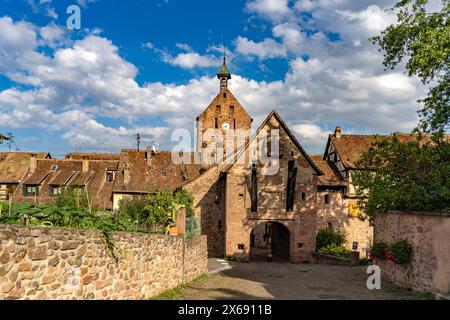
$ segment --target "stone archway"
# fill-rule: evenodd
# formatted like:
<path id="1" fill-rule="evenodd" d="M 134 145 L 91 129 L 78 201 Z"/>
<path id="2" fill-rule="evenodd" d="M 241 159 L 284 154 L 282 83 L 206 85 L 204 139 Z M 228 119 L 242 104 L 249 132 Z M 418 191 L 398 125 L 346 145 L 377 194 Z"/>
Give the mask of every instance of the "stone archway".
<path id="1" fill-rule="evenodd" d="M 250 261 L 268 261 L 268 256 L 271 255 L 274 262 L 290 262 L 290 233 L 287 227 L 278 222 L 264 222 L 255 226 L 255 227 L 250 234 Z"/>

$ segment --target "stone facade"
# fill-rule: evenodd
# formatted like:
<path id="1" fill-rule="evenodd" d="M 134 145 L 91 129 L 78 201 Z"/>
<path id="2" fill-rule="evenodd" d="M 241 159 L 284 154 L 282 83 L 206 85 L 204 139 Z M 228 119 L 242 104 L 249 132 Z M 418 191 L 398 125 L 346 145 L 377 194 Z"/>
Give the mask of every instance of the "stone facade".
<path id="1" fill-rule="evenodd" d="M 225 244 L 225 237 L 224 182 L 220 177 L 220 173 L 224 166 L 216 165 L 207 171 L 199 177 L 183 187 L 194 196 L 194 210 L 195 214 L 200 220 L 202 234 L 207 235 L 208 255 L 211 257 L 224 257 L 225 251 L 224 242 Z"/>
<path id="2" fill-rule="evenodd" d="M 197 119 L 198 133 L 199 136 L 197 150 L 208 155 L 214 160 L 213 163 L 218 162 L 234 152 L 236 148 L 248 142 L 249 133 L 251 128 L 252 119 L 231 92 L 228 88 L 222 88 L 219 94 L 213 100 Z M 240 129 L 244 136 L 243 142 L 235 137 L 228 138 L 227 133 L 231 132 L 235 132 Z M 222 156 L 216 152 L 221 149 L 223 150 Z M 222 141 L 218 141 L 217 137 L 221 137 Z M 212 134 L 215 130 L 216 135 Z M 218 144 L 217 148 L 213 146 Z"/>
<path id="3" fill-rule="evenodd" d="M 252 187 L 251 177 L 252 169 L 251 153 L 253 148 L 246 149 L 226 171 L 226 199 L 225 214 L 226 218 L 225 255 L 234 259 L 248 261 L 250 257 L 250 237 L 252 230 L 260 224 L 271 223 L 277 223 L 282 225 L 289 231 L 289 261 L 294 262 L 309 261 L 312 252 L 315 248 L 317 177 L 319 172 L 312 162 L 304 152 L 276 112 L 272 112 L 260 128 L 259 132 L 271 129 L 279 129 L 280 148 L 279 167 L 275 174 L 263 174 L 270 170 L 271 163 L 257 162 L 257 210 L 252 212 L 252 201 L 251 197 Z M 288 168 L 290 161 L 298 170 L 295 184 L 293 209 L 288 211 L 286 203 L 288 179 Z M 256 133 L 254 142 L 258 140 L 260 134 Z M 305 194 L 304 200 L 301 193 Z"/>
<path id="4" fill-rule="evenodd" d="M 412 257 L 410 263 L 403 265 L 396 265 L 387 261 L 382 261 L 378 262 L 383 275 L 398 285 L 420 291 L 437 292 L 445 294 L 450 294 L 450 214 L 389 212 L 391 213 L 378 214 L 375 219 L 375 227 L 374 229 L 375 241 L 382 241 L 390 244 L 399 240 L 405 240 L 412 246 Z"/>
<path id="5" fill-rule="evenodd" d="M 207 271 L 207 254 L 206 237 L 200 236 L 186 240 L 180 236 L 152 235 L 132 233 L 114 233 L 113 240 L 120 262 L 115 261 L 105 249 L 104 242 L 98 232 L 87 230 L 48 228 L 34 228 L 6 225 L 0 225 L 0 299 L 139 299 L 147 299 L 195 278 Z"/>
<path id="6" fill-rule="evenodd" d="M 317 226 L 318 230 L 322 228 L 331 227 L 344 233 L 346 237 L 346 249 L 353 250 L 354 243 L 357 243 L 357 250 L 361 252 L 361 257 L 367 257 L 368 251 L 373 241 L 373 227 L 368 219 L 363 221 L 358 218 L 353 211 L 351 207 L 355 204 L 355 200 L 347 198 L 343 192 L 323 191 L 318 192 L 317 207 L 318 207 L 317 216 Z"/>

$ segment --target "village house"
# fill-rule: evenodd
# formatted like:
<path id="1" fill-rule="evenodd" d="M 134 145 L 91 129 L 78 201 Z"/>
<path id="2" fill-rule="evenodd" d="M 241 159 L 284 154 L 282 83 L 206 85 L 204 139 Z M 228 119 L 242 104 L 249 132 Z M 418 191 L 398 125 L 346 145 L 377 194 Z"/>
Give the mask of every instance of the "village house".
<path id="1" fill-rule="evenodd" d="M 361 220 L 356 205 L 358 199 L 352 181 L 352 174 L 359 169 L 357 164 L 362 154 L 372 146 L 376 139 L 375 135 L 346 135 L 340 126 L 330 135 L 323 155 L 309 155 L 275 109 L 270 113 L 251 137 L 253 119 L 232 93 L 227 85 L 231 78 L 225 59 L 218 74 L 219 84 L 219 93 L 197 118 L 198 141 L 195 152 L 180 152 L 181 162 L 174 163 L 172 152 L 149 148 L 145 150 L 123 150 L 118 154 L 101 154 L 73 153 L 66 155 L 65 159 L 52 159 L 48 153 L 0 153 L 0 201 L 12 196 L 14 201 L 34 203 L 52 203 L 65 187 L 85 190 L 94 206 L 113 211 L 118 209 L 121 201 L 150 194 L 160 190 L 174 191 L 183 187 L 194 196 L 194 210 L 200 222 L 202 232 L 208 238 L 208 253 L 210 257 L 228 257 L 243 261 L 267 259 L 271 253 L 273 260 L 280 261 L 301 262 L 310 260 L 315 247 L 315 238 L 319 229 L 329 227 L 346 233 L 346 248 L 366 254 L 373 238 L 372 221 Z M 404 141 L 414 139 L 414 135 L 397 133 L 398 138 Z M 227 134 L 232 131 L 243 133 L 243 140 Z M 269 156 L 270 162 L 260 161 L 261 156 Z M 273 172 L 273 158 L 278 164 Z M 274 131 L 278 132 L 278 136 L 271 136 Z"/>
<path id="2" fill-rule="evenodd" d="M 37 153 L 15 152 L 5 152 L 0 154 L 0 201 L 4 201 L 9 200 L 16 190 L 25 176 L 29 168 L 30 163 L 30 159 L 47 159 L 51 158 L 50 153 Z"/>

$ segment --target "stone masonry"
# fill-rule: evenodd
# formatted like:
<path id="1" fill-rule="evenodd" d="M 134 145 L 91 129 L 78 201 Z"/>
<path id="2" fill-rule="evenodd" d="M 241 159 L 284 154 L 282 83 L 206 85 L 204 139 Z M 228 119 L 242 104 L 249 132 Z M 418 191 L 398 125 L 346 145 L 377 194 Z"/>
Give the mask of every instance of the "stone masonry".
<path id="1" fill-rule="evenodd" d="M 438 292 L 443 294 L 450 293 L 450 252 L 449 248 L 450 240 L 450 214 L 426 213 L 413 213 L 391 212 L 390 213 L 378 214 L 375 219 L 375 226 L 374 231 L 375 237 L 375 241 L 382 241 L 391 244 L 399 240 L 405 240 L 412 246 L 412 255 L 410 263 L 403 265 L 396 265 L 390 262 L 380 261 L 378 263 L 382 271 L 382 275 L 386 277 L 399 286 L 411 288 L 420 291 Z"/>
<path id="2" fill-rule="evenodd" d="M 205 235 L 186 240 L 180 236 L 154 235 L 131 233 L 114 233 L 113 241 L 120 262 L 115 261 L 105 249 L 104 241 L 97 231 L 86 230 L 0 225 L 0 299 L 35 299 L 39 300 L 100 299 L 147 299 L 195 278 L 207 271 L 207 248 Z"/>

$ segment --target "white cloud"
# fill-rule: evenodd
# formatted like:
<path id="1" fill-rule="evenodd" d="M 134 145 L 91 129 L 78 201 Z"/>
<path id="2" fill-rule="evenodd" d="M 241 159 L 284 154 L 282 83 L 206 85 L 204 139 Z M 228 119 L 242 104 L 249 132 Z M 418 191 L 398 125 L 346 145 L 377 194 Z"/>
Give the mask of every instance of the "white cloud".
<path id="1" fill-rule="evenodd" d="M 320 150 L 324 147 L 327 141 L 328 136 L 331 132 L 324 130 L 319 126 L 314 124 L 298 124 L 292 126 L 292 130 L 299 136 L 299 141 L 306 149 Z"/>
<path id="2" fill-rule="evenodd" d="M 267 59 L 279 57 L 285 57 L 287 53 L 283 45 L 270 38 L 264 40 L 260 42 L 255 42 L 246 38 L 240 36 L 235 40 L 236 49 L 237 53 L 241 54 L 246 55 L 256 56 L 261 59 Z"/>
<path id="3" fill-rule="evenodd" d="M 190 69 L 198 67 L 207 67 L 218 66 L 218 61 L 216 57 L 210 56 L 203 56 L 197 53 L 181 53 L 174 57 L 168 57 L 165 61 L 175 66 L 178 66 L 185 69 Z"/>
<path id="4" fill-rule="evenodd" d="M 246 7 L 249 11 L 269 18 L 275 20 L 281 19 L 287 15 L 290 14 L 290 10 L 288 6 L 288 0 L 251 0 L 247 2 Z"/>
<path id="5" fill-rule="evenodd" d="M 180 126 L 193 130 L 194 120 L 218 92 L 218 80 L 214 77 L 201 77 L 180 85 L 156 82 L 139 85 L 136 81 L 138 68 L 121 57 L 118 48 L 109 40 L 101 36 L 90 34 L 78 41 L 71 41 L 54 25 L 39 27 L 26 22 L 15 22 L 4 16 L 0 21 L 0 47 L 4 54 L 0 54 L 0 73 L 19 83 L 31 86 L 30 89 L 11 88 L 0 92 L 0 121 L 18 128 L 36 127 L 45 130 L 62 131 L 64 140 L 73 145 L 82 143 L 117 148 L 133 144 L 132 135 L 139 132 L 168 146 L 171 129 Z M 423 95 L 423 89 L 419 81 L 409 78 L 400 71 L 385 73 L 382 66 L 382 57 L 366 38 L 375 32 L 366 25 L 368 3 L 337 1 L 317 1 L 310 9 L 314 18 L 313 22 L 273 20 L 273 37 L 260 40 L 238 37 L 235 42 L 236 52 L 227 54 L 232 59 L 234 55 L 255 56 L 262 60 L 274 57 L 286 57 L 289 64 L 288 72 L 281 80 L 268 82 L 254 80 L 235 75 L 230 83 L 230 88 L 255 120 L 255 127 L 272 109 L 276 108 L 306 146 L 315 152 L 322 152 L 326 129 L 339 125 L 350 126 L 364 132 L 390 132 L 411 130 L 417 121 L 417 99 Z M 141 46 L 159 52 L 165 62 L 186 69 L 221 65 L 216 55 L 224 49 L 217 47 L 206 48 L 207 55 L 201 55 L 185 44 L 178 44 L 177 49 L 183 51 L 174 55 L 156 48 L 150 42 Z M 101 119 L 105 118 L 126 120 L 127 125 L 105 125 Z M 341 33 L 342 39 L 334 42 L 326 38 L 325 33 L 331 30 Z M 166 122 L 155 127 L 141 125 L 144 119 L 150 121 L 156 117 Z M 37 48 L 52 45 L 54 54 L 43 54 Z M 307 27 L 318 30 L 315 34 L 308 34 L 303 30 Z M 311 57 L 306 61 L 299 57 L 306 54 Z M 262 5 L 263 1 L 253 1 L 249 3 Z"/>

